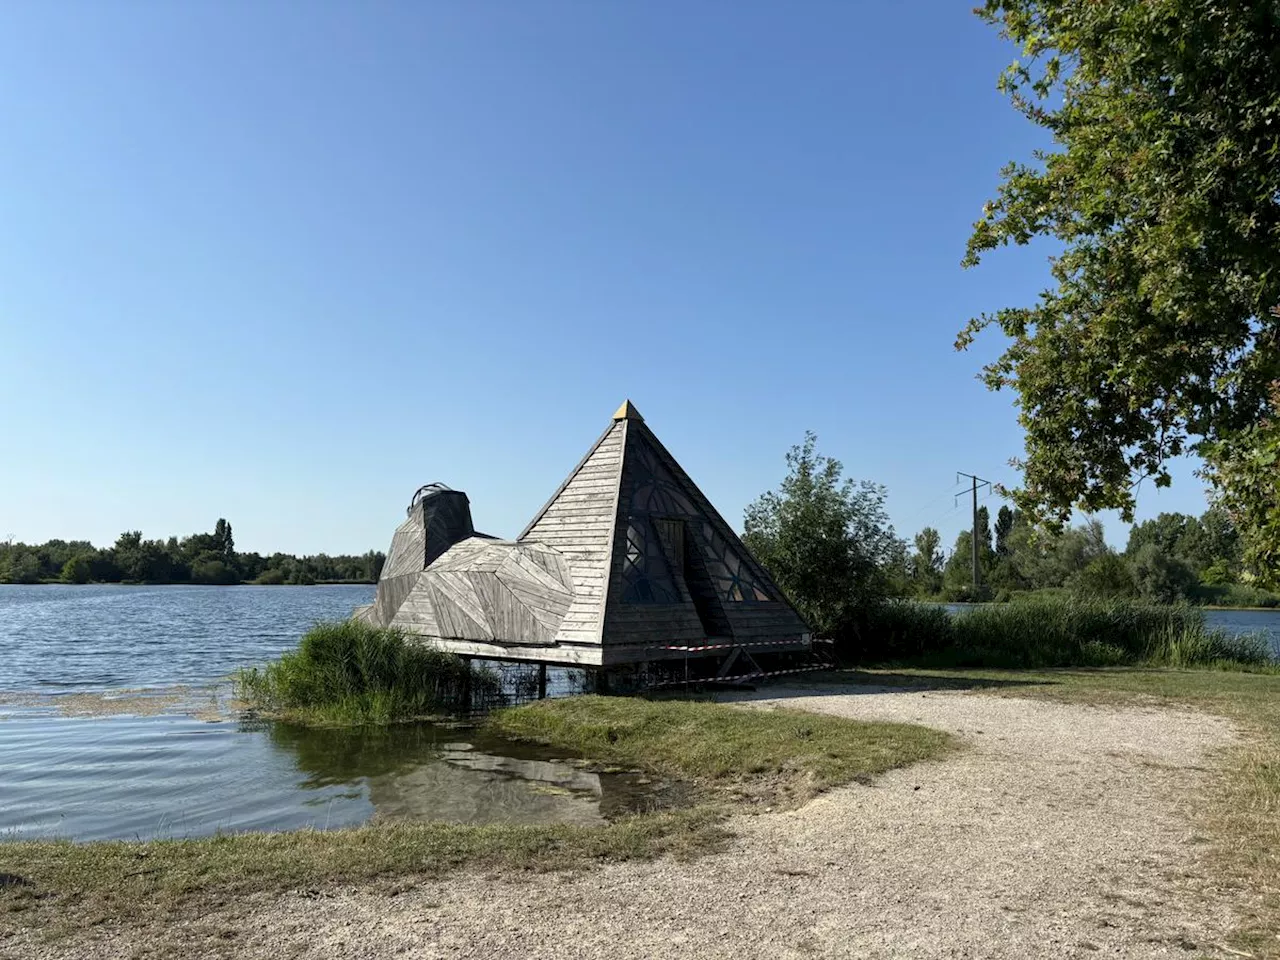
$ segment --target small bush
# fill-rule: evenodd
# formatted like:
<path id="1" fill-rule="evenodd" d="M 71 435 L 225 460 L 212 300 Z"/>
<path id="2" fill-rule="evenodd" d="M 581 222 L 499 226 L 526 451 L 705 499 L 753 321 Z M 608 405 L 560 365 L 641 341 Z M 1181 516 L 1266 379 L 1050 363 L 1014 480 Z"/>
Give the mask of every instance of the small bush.
<path id="1" fill-rule="evenodd" d="M 473 670 L 465 660 L 412 641 L 400 630 L 375 627 L 359 621 L 318 623 L 302 639 L 298 648 L 268 666 L 240 671 L 236 677 L 237 692 L 250 706 L 269 714 L 308 723 L 384 723 L 467 711 L 475 693 L 495 695 L 498 684 L 495 676 Z"/>

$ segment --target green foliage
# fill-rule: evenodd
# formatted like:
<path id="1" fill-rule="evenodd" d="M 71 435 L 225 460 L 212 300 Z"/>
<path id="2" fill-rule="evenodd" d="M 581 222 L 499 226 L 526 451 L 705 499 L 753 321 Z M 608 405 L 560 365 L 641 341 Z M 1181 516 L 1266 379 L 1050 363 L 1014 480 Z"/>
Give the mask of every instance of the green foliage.
<path id="1" fill-rule="evenodd" d="M 888 590 L 886 571 L 904 551 L 887 520 L 884 487 L 844 478 L 841 463 L 816 452 L 816 435 L 807 433 L 803 444 L 793 447 L 786 456 L 788 472 L 778 489 L 764 494 L 746 508 L 744 541 L 755 557 L 764 565 L 812 627 L 821 635 L 832 635 L 852 629 L 861 613 L 885 597 Z"/>
<path id="2" fill-rule="evenodd" d="M 31 584 L 38 583 L 41 578 L 41 565 L 37 556 L 33 553 L 24 551 L 12 554 L 8 559 L 6 578 L 9 582 L 19 584 Z"/>
<path id="3" fill-rule="evenodd" d="M 875 611 L 861 649 L 845 651 L 847 659 L 859 662 L 909 662 L 958 667 L 1033 668 L 1118 665 L 1259 667 L 1274 663 L 1265 639 L 1255 636 L 1235 636 L 1205 627 L 1203 614 L 1194 607 L 1058 597 L 1036 597 L 980 607 L 952 616 L 939 606 L 910 603 L 887 604 Z"/>
<path id="4" fill-rule="evenodd" d="M 1138 592 L 1133 572 L 1125 559 L 1109 551 L 1092 559 L 1072 580 L 1072 588 L 1075 592 L 1087 597 L 1114 598 L 1127 598 L 1135 596 Z"/>
<path id="5" fill-rule="evenodd" d="M 298 648 L 265 667 L 242 670 L 236 675 L 237 694 L 258 711 L 307 723 L 385 723 L 469 711 L 472 691 L 496 694 L 497 679 L 486 673 L 473 671 L 465 660 L 409 640 L 401 630 L 374 627 L 358 620 L 318 623 L 302 639 Z"/>
<path id="6" fill-rule="evenodd" d="M 1006 557 L 1010 551 L 1009 540 L 1015 521 L 1015 512 L 1006 505 L 1000 505 L 995 526 L 995 537 L 994 548 L 997 555 L 1001 557 Z"/>
<path id="7" fill-rule="evenodd" d="M 1134 581 L 1139 595 L 1145 600 L 1156 603 L 1174 603 L 1187 597 L 1197 582 L 1195 574 L 1185 562 L 1161 550 L 1157 544 L 1149 543 L 1141 547 L 1132 559 Z"/>
<path id="8" fill-rule="evenodd" d="M 1011 163 L 968 244 L 966 266 L 998 247 L 1048 237 L 1062 250 L 1050 260 L 1055 285 L 1030 306 L 1010 307 L 973 319 L 957 341 L 962 349 L 984 328 L 995 325 L 1013 342 L 983 373 L 989 387 L 1015 389 L 1026 436 L 1023 483 L 1014 500 L 1036 522 L 1063 523 L 1076 507 L 1091 512 L 1114 507 L 1131 519 L 1136 478 L 1154 477 L 1157 487 L 1169 484 L 1168 460 L 1192 449 L 1206 456 L 1220 499 L 1246 540 L 1248 561 L 1259 578 L 1280 576 L 1280 300 L 1280 83 L 1280 8 L 1273 3 L 1208 4 L 1190 0 L 987 0 L 977 12 L 1022 50 L 999 84 L 1022 114 L 1049 134 L 1054 144 L 1029 163 Z"/>
<path id="9" fill-rule="evenodd" d="M 1273 387 L 1270 417 L 1232 437 L 1222 439 L 1206 451 L 1210 461 L 1209 477 L 1217 492 L 1219 504 L 1248 532 L 1240 560 L 1259 583 L 1280 588 L 1280 381 Z"/>
<path id="10" fill-rule="evenodd" d="M 93 571 L 93 558 L 91 554 L 77 554 L 68 560 L 62 567 L 60 577 L 65 583 L 82 584 L 88 583 L 92 579 Z"/>
<path id="11" fill-rule="evenodd" d="M 90 542 L 51 540 L 41 546 L 0 542 L 0 582 L 36 583 L 46 579 L 73 583 L 102 582 L 232 584 L 247 580 L 263 583 L 310 584 L 323 581 L 354 582 L 377 582 L 386 556 L 372 550 L 360 556 L 329 556 L 323 554 L 301 558 L 279 553 L 266 559 L 255 553 L 236 553 L 230 522 L 220 517 L 212 533 L 197 533 L 183 538 L 171 537 L 166 540 L 144 540 L 141 531 L 125 531 L 110 548 L 97 549 Z"/>
<path id="12" fill-rule="evenodd" d="M 1107 545 L 1101 523 L 1094 519 L 1056 532 L 1032 527 L 1022 512 L 1002 507 L 996 522 L 995 550 L 980 552 L 982 589 L 975 595 L 971 588 L 970 532 L 962 531 L 944 567 L 945 579 L 931 589 L 916 589 L 916 597 L 960 601 L 1006 600 L 1025 592 L 1068 591 L 1081 597 L 1118 598 L 1141 596 L 1152 602 L 1175 602 L 1186 599 L 1207 604 L 1265 606 L 1272 594 L 1253 583 L 1239 583 L 1249 575 L 1241 566 L 1241 540 L 1232 521 L 1221 507 L 1214 505 L 1199 517 L 1167 512 L 1132 527 L 1125 552 L 1119 556 Z"/>
<path id="13" fill-rule="evenodd" d="M 1198 603 L 1214 606 L 1275 609 L 1280 606 L 1280 594 L 1252 586 L 1232 583 L 1220 585 L 1202 583 L 1192 591 L 1192 598 Z"/>
<path id="14" fill-rule="evenodd" d="M 221 584 L 225 585 L 238 583 L 240 578 L 235 568 L 219 557 L 215 555 L 206 554 L 192 564 L 189 576 L 191 582 L 199 584 Z"/>
<path id="15" fill-rule="evenodd" d="M 933 595 L 941 588 L 942 580 L 943 556 L 941 549 L 941 538 L 939 533 L 934 527 L 926 527 L 914 537 L 915 552 L 911 559 L 911 572 L 916 595 Z"/>

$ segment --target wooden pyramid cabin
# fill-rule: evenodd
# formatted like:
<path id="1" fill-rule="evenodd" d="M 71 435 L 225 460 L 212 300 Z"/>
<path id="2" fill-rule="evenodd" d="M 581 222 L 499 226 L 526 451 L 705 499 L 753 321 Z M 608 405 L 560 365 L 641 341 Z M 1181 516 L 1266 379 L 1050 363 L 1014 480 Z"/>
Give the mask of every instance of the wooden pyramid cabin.
<path id="1" fill-rule="evenodd" d="M 356 616 L 377 625 L 399 627 L 445 650 L 467 656 L 597 668 L 751 650 L 754 654 L 808 650 L 812 633 L 767 573 L 627 401 L 614 415 L 609 427 L 515 541 L 499 540 L 474 531 L 467 495 L 435 483 L 419 489 L 394 535 L 373 603 L 356 611 Z"/>

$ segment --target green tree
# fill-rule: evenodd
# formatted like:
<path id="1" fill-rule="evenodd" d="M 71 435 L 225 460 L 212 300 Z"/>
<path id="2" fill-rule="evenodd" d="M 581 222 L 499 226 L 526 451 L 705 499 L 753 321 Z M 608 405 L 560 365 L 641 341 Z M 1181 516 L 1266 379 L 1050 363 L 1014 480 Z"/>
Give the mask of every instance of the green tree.
<path id="1" fill-rule="evenodd" d="M 1108 551 L 1093 558 L 1071 581 L 1071 585 L 1075 592 L 1087 596 L 1111 598 L 1135 596 L 1136 588 L 1133 573 L 1125 559 L 1114 552 Z"/>
<path id="2" fill-rule="evenodd" d="M 192 566 L 190 572 L 190 579 L 192 583 L 203 584 L 218 584 L 227 585 L 239 583 L 239 576 L 236 570 L 225 561 L 220 554 L 209 553 L 198 559 Z"/>
<path id="3" fill-rule="evenodd" d="M 1139 549 L 1133 558 L 1133 573 L 1137 590 L 1144 599 L 1159 603 L 1172 603 L 1185 599 L 1196 582 L 1195 574 L 1185 562 L 1164 552 L 1154 543 L 1148 543 Z"/>
<path id="4" fill-rule="evenodd" d="M 980 561 L 987 561 L 993 550 L 992 541 L 992 533 L 990 523 L 990 516 L 988 508 L 984 505 L 979 507 L 977 511 L 977 530 Z"/>
<path id="5" fill-rule="evenodd" d="M 1009 536 L 1013 528 L 1015 520 L 1015 512 L 1006 505 L 1002 505 L 998 512 L 995 525 L 994 548 L 996 554 L 1001 557 L 1007 557 L 1009 553 Z"/>
<path id="6" fill-rule="evenodd" d="M 1229 581 L 1237 578 L 1242 560 L 1239 534 L 1227 511 L 1219 506 L 1211 506 L 1199 519 L 1201 535 L 1200 552 L 1197 565 L 1204 569 L 1215 565 L 1222 569 Z"/>
<path id="7" fill-rule="evenodd" d="M 1091 511 L 1115 507 L 1131 520 L 1139 478 L 1169 484 L 1168 460 L 1192 449 L 1207 458 L 1209 477 L 1247 542 L 1247 555 L 1259 577 L 1280 577 L 1280 255 L 1280 7 L 1273 3 L 1204 3 L 1194 0 L 987 0 L 978 12 L 1022 51 L 999 81 L 1017 110 L 1052 137 L 1052 147 L 1004 169 L 1002 182 L 970 238 L 964 264 L 974 266 L 990 250 L 1047 236 L 1062 250 L 1049 261 L 1055 284 L 1032 305 L 1007 307 L 971 320 L 956 344 L 966 348 L 978 332 L 994 324 L 1012 341 L 1002 356 L 984 370 L 989 387 L 1015 389 L 1026 438 L 1023 479 L 1014 501 L 1035 520 L 1061 525 L 1076 507 Z"/>
<path id="8" fill-rule="evenodd" d="M 1066 586 L 1073 577 L 1081 572 L 1095 559 L 1109 552 L 1102 524 L 1094 518 L 1079 526 L 1068 528 L 1055 533 L 1035 529 L 1025 522 L 1016 522 L 1009 536 L 1010 553 L 1009 559 L 1018 576 L 1033 588 L 1058 588 Z"/>
<path id="9" fill-rule="evenodd" d="M 917 593 L 924 595 L 934 595 L 940 590 L 942 578 L 943 556 L 941 549 L 941 539 L 939 531 L 932 527 L 926 527 L 914 536 L 915 551 L 911 561 L 913 579 L 916 583 Z"/>
<path id="10" fill-rule="evenodd" d="M 1125 552 L 1132 556 L 1149 543 L 1154 544 L 1165 554 L 1187 560 L 1189 555 L 1198 549 L 1199 525 L 1197 518 L 1186 514 L 1165 512 L 1152 519 L 1135 524 L 1131 529 Z"/>
<path id="11" fill-rule="evenodd" d="M 972 530 L 963 530 L 958 534 L 952 550 L 944 566 L 943 578 L 947 596 L 954 599 L 976 600 L 981 598 L 973 595 L 972 556 Z"/>
<path id="12" fill-rule="evenodd" d="M 219 518 L 216 523 L 213 535 L 217 545 L 217 549 L 221 554 L 225 562 L 230 563 L 234 562 L 236 555 L 231 525 L 225 518 Z"/>
<path id="13" fill-rule="evenodd" d="M 1280 383 L 1276 383 L 1271 392 L 1271 415 L 1233 436 L 1223 437 L 1206 449 L 1210 464 L 1207 474 L 1215 489 L 1217 503 L 1244 534 L 1240 558 L 1251 578 L 1265 585 L 1280 587 Z"/>
<path id="14" fill-rule="evenodd" d="M 10 556 L 8 576 L 9 581 L 16 584 L 35 584 L 40 582 L 41 576 L 41 566 L 38 558 L 34 552 L 24 549 L 15 552 Z"/>
<path id="15" fill-rule="evenodd" d="M 113 549 L 114 560 L 125 580 L 146 583 L 173 583 L 176 574 L 186 572 L 176 565 L 166 549 L 166 545 L 160 540 L 143 540 L 141 531 L 129 531 L 120 535 Z"/>
<path id="16" fill-rule="evenodd" d="M 817 437 L 809 431 L 803 443 L 786 453 L 788 472 L 778 489 L 763 494 L 746 509 L 744 541 L 755 556 L 770 572 L 814 629 L 824 635 L 848 635 L 866 608 L 884 599 L 886 591 L 884 571 L 898 545 L 884 509 L 885 488 L 844 478 L 840 462 L 816 452 Z"/>
<path id="17" fill-rule="evenodd" d="M 72 557 L 62 566 L 61 578 L 65 583 L 80 584 L 86 584 L 92 579 L 93 567 L 93 555 L 88 553 L 81 553 Z"/>

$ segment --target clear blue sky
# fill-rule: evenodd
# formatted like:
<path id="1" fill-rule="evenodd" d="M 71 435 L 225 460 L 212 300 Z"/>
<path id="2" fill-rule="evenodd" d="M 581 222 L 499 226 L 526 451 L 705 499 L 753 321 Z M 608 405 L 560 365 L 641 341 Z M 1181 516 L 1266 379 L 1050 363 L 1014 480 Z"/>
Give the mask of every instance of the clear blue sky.
<path id="1" fill-rule="evenodd" d="M 1025 157 L 1038 139 L 994 89 L 1010 53 L 963 3 L 568 2 L 31 3 L 9 6 L 0 38 L 0 384 L 0 539 L 87 538 L 104 545 L 128 527 L 154 537 L 209 529 L 220 515 L 232 520 L 240 549 L 332 553 L 384 549 L 414 487 L 438 479 L 469 492 L 479 527 L 514 536 L 628 397 L 730 521 L 783 474 L 783 452 L 810 428 L 852 476 L 887 484 L 891 517 L 904 536 L 931 522 L 949 543 L 968 516 L 951 505 L 956 469 L 1011 483 L 1022 440 L 1009 395 L 989 394 L 973 376 L 1002 346 L 992 334 L 966 355 L 952 350 L 954 335 L 972 313 L 1027 301 L 1047 281 L 1043 252 L 1013 251 L 967 273 L 958 267 L 968 230 L 1008 159 Z M 1201 485 L 1183 469 L 1172 491 L 1143 493 L 1139 513 L 1204 509 Z"/>

